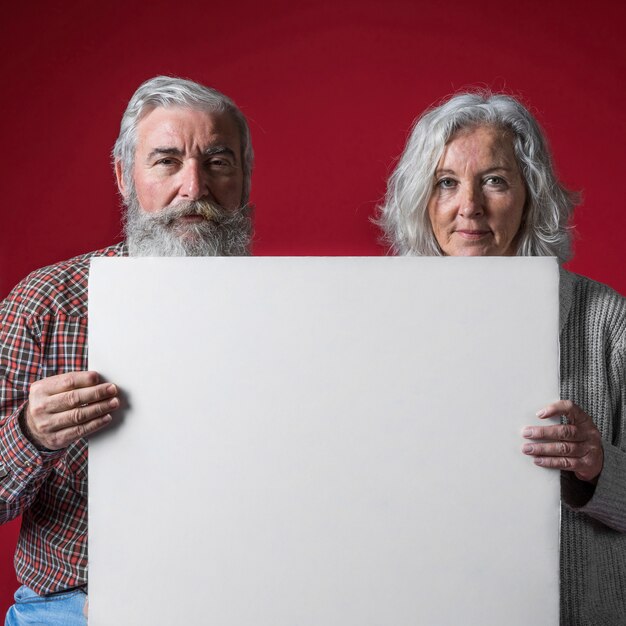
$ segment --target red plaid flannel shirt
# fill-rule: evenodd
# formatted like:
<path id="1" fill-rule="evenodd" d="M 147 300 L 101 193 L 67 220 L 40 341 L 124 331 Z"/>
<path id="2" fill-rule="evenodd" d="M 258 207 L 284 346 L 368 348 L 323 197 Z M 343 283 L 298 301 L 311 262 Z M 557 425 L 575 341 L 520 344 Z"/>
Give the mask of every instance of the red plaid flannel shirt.
<path id="1" fill-rule="evenodd" d="M 87 297 L 89 260 L 96 256 L 127 256 L 126 246 L 122 243 L 35 271 L 19 284 L 0 305 L 0 524 L 22 515 L 21 529 L 15 556 L 15 566 L 18 580 L 41 595 L 87 584 L 87 442 L 81 439 L 64 450 L 52 452 L 40 452 L 23 436 L 18 420 L 27 400 L 31 383 L 42 378 L 67 372 L 87 369 Z"/>

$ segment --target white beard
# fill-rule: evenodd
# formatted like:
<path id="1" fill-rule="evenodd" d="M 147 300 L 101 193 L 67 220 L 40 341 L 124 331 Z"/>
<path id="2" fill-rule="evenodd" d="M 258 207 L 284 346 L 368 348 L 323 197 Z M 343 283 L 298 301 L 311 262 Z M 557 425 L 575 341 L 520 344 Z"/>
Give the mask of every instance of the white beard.
<path id="1" fill-rule="evenodd" d="M 200 200 L 181 203 L 154 213 L 145 212 L 140 206 L 135 193 L 133 189 L 125 203 L 127 208 L 124 227 L 130 256 L 244 256 L 250 254 L 249 248 L 252 234 L 251 207 L 247 205 L 232 211 L 205 200 Z M 204 217 L 203 221 L 188 223 L 181 221 L 180 217 L 198 215 Z"/>

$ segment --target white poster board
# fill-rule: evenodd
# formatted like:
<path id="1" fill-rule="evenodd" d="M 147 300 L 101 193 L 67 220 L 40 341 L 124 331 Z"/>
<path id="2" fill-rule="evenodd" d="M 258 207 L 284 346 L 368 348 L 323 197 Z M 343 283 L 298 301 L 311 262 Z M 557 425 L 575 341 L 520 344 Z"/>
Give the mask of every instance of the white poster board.
<path id="1" fill-rule="evenodd" d="M 541 258 L 304 258 L 94 259 L 89 288 L 89 366 L 123 389 L 127 404 L 108 433 L 91 439 L 89 454 L 89 572 L 90 626 L 201 624 L 224 626 L 317 626 L 558 625 L 558 473 L 537 467 L 521 453 L 523 425 L 536 423 L 535 411 L 558 398 L 558 268 L 555 259 Z"/>

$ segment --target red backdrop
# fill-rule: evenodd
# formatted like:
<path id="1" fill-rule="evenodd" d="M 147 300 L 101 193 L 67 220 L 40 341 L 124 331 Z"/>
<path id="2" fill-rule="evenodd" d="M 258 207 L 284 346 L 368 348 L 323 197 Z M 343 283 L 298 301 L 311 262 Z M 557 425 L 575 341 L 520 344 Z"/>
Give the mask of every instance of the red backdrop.
<path id="1" fill-rule="evenodd" d="M 615 194 L 624 166 L 626 49 L 623 42 L 624 4 L 610 0 L 546 2 L 542 0 L 519 2 L 451 0 L 431 3 L 398 0 L 306 1 L 208 3 L 193 0 L 109 3 L 74 0 L 54 3 L 32 1 L 5 5 L 0 30 L 3 96 L 0 100 L 4 153 L 2 173 L 3 202 L 0 226 L 0 297 L 4 297 L 16 282 L 34 268 L 120 240 L 119 209 L 108 158 L 126 102 L 140 82 L 156 74 L 181 75 L 212 85 L 233 97 L 250 120 L 257 160 L 252 196 L 257 208 L 255 250 L 256 254 L 384 254 L 369 219 L 384 192 L 387 177 L 416 115 L 448 94 L 468 86 L 486 86 L 519 95 L 531 107 L 549 135 L 561 180 L 584 195 L 575 219 L 577 228 L 576 257 L 569 267 L 626 292 L 626 277 L 622 269 L 626 207 Z M 14 523 L 0 528 L 0 616 L 5 610 L 16 583 L 10 565 L 18 526 Z"/>

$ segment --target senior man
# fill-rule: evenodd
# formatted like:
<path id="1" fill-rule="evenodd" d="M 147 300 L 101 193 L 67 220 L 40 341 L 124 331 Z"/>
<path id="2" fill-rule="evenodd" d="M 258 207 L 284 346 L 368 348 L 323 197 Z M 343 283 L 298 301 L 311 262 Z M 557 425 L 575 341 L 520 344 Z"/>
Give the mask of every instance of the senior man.
<path id="1" fill-rule="evenodd" d="M 190 81 L 158 76 L 142 84 L 131 99 L 121 121 L 120 133 L 113 151 L 115 173 L 125 208 L 125 242 L 35 271 L 15 287 L 0 307 L 0 524 L 22 515 L 22 523 L 15 558 L 17 577 L 21 584 L 4 625 L 39 624 L 84 624 L 87 577 L 87 437 L 106 426 L 119 403 L 117 385 L 100 381 L 98 374 L 87 370 L 87 283 L 90 258 L 101 256 L 164 256 L 247 255 L 252 231 L 248 202 L 253 156 L 248 124 L 236 105 L 220 92 Z"/>

